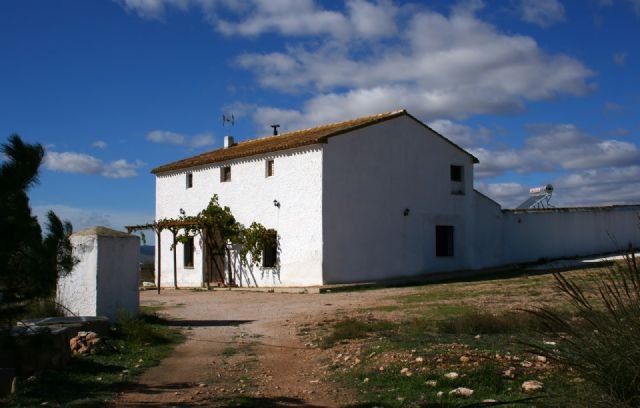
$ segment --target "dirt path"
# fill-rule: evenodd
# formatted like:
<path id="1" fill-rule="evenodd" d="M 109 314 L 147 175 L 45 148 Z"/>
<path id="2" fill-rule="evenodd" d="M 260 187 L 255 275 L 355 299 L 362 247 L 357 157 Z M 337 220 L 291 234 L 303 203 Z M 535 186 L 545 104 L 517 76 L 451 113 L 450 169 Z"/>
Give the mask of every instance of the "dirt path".
<path id="1" fill-rule="evenodd" d="M 141 304 L 161 307 L 162 313 L 184 327 L 188 339 L 158 366 L 149 370 L 141 377 L 137 388 L 120 396 L 116 406 L 224 406 L 242 403 L 246 406 L 289 407 L 293 406 L 316 407 L 339 407 L 355 402 L 353 393 L 331 382 L 328 371 L 331 361 L 326 352 L 313 344 L 304 344 L 298 334 L 302 326 L 332 317 L 339 313 L 389 302 L 390 290 L 383 290 L 327 294 L 294 294 L 251 292 L 167 290 L 160 295 L 153 292 L 141 292 Z M 405 290 L 393 289 L 394 293 Z"/>

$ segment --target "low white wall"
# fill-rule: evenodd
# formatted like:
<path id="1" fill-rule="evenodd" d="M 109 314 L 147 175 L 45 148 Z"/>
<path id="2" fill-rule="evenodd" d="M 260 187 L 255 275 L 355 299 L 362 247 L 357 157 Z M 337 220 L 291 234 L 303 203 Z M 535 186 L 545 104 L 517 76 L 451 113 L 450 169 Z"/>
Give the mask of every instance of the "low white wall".
<path id="1" fill-rule="evenodd" d="M 624 250 L 630 245 L 636 248 L 640 247 L 640 206 L 613 206 L 607 207 L 566 208 L 535 210 L 505 210 L 503 224 L 504 254 L 502 263 L 530 262 L 545 258 L 558 258 L 583 256 Z"/>
<path id="2" fill-rule="evenodd" d="M 138 276 L 139 244 L 139 237 L 101 227 L 94 227 L 74 233 L 70 238 L 73 248 L 73 255 L 79 260 L 69 275 L 58 279 L 57 290 L 57 299 L 66 309 L 67 315 L 92 316 L 106 316 L 112 320 L 116 320 L 123 311 L 133 316 L 138 315 L 139 307 Z"/>
<path id="3" fill-rule="evenodd" d="M 140 253 L 138 236 L 132 235 L 126 236 L 98 236 L 98 275 L 97 286 L 98 290 L 97 315 L 106 316 L 113 320 L 117 320 L 121 313 L 126 313 L 134 317 L 138 315 L 139 307 L 138 271 Z"/>
<path id="4" fill-rule="evenodd" d="M 97 239 L 97 235 L 77 235 L 73 234 L 70 238 L 73 248 L 73 256 L 77 258 L 79 262 L 75 266 L 71 272 L 67 275 L 58 279 L 57 286 L 57 302 L 61 304 L 66 308 L 65 315 L 96 316 L 97 304 L 97 297 L 96 293 L 98 261 L 97 252 L 98 252 Z"/>
<path id="5" fill-rule="evenodd" d="M 469 252 L 471 269 L 480 269 L 504 264 L 505 238 L 503 231 L 504 215 L 499 204 L 489 198 L 474 190 L 474 207 L 473 216 L 471 222 L 473 229 Z"/>

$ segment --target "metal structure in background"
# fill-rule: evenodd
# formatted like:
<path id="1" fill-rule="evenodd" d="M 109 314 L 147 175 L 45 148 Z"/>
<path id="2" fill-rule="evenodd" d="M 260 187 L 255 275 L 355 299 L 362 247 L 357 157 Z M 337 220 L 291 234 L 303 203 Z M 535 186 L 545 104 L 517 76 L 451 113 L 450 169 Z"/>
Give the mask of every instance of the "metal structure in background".
<path id="1" fill-rule="evenodd" d="M 553 207 L 549 203 L 554 189 L 551 184 L 547 184 L 547 185 L 539 187 L 531 188 L 529 191 L 531 196 L 515 208 L 517 209 L 538 209 L 549 208 Z"/>

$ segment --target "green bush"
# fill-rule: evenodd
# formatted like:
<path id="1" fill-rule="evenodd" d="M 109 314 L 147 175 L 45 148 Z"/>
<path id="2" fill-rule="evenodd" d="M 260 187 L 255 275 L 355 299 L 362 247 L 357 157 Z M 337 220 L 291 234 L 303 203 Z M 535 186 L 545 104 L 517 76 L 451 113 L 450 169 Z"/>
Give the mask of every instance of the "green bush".
<path id="1" fill-rule="evenodd" d="M 444 320 L 437 322 L 437 328 L 440 333 L 455 334 L 506 334 L 538 330 L 544 327 L 538 319 L 528 313 L 520 311 L 509 312 L 495 315 L 490 313 L 477 311 L 465 315 Z"/>
<path id="2" fill-rule="evenodd" d="M 391 330 L 395 329 L 396 325 L 392 322 L 381 320 L 368 319 L 364 320 L 352 318 L 349 318 L 344 320 L 339 321 L 334 324 L 332 333 L 324 339 L 323 345 L 328 348 L 341 341 L 354 339 L 365 338 L 371 335 L 383 332 L 387 332 Z"/>
<path id="3" fill-rule="evenodd" d="M 569 279 L 560 273 L 554 274 L 559 289 L 569 300 L 574 314 L 572 318 L 560 315 L 554 311 L 542 308 L 531 312 L 555 335 L 556 344 L 552 349 L 533 344 L 533 351 L 547 356 L 571 368 L 576 375 L 591 384 L 593 391 L 589 396 L 588 406 L 615 407 L 640 407 L 640 275 L 636 258 L 632 253 L 625 257 L 625 262 L 602 273 L 597 278 L 595 284 L 595 293 L 590 293 L 585 289 L 593 284 L 574 279 Z"/>
<path id="4" fill-rule="evenodd" d="M 119 318 L 117 322 L 114 326 L 113 337 L 117 339 L 121 339 L 128 343 L 143 345 L 148 343 L 159 344 L 165 344 L 169 343 L 173 340 L 167 337 L 167 335 L 156 326 L 162 319 L 156 315 L 150 315 L 141 313 L 139 317 L 135 318 L 124 312 Z"/>

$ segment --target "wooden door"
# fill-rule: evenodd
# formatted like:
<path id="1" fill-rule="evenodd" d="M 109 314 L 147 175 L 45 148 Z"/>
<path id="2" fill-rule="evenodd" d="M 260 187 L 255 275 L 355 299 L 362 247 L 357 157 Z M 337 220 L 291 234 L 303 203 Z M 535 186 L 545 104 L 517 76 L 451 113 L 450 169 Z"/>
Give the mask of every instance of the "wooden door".
<path id="1" fill-rule="evenodd" d="M 224 250 L 214 251 L 208 250 L 209 246 L 205 244 L 203 247 L 203 277 L 208 287 L 212 286 L 217 287 L 225 286 L 225 257 Z M 216 240 L 215 244 L 216 248 L 218 243 Z M 206 235 L 204 239 L 206 241 Z"/>

